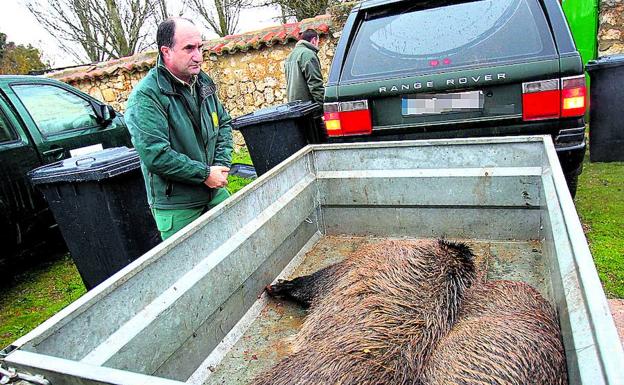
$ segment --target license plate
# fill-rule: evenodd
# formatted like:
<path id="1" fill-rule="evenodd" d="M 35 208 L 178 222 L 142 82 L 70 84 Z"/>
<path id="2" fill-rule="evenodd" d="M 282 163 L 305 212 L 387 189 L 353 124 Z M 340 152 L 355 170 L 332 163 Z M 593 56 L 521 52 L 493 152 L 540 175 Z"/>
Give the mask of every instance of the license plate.
<path id="1" fill-rule="evenodd" d="M 482 110 L 484 102 L 483 91 L 468 91 L 466 92 L 439 94 L 415 94 L 402 97 L 402 113 L 404 116 L 447 113 L 456 112 L 465 112 Z"/>
<path id="2" fill-rule="evenodd" d="M 70 156 L 73 157 L 84 155 L 103 150 L 103 145 L 101 144 L 94 144 L 96 145 L 92 145 L 74 149 L 70 151 Z"/>

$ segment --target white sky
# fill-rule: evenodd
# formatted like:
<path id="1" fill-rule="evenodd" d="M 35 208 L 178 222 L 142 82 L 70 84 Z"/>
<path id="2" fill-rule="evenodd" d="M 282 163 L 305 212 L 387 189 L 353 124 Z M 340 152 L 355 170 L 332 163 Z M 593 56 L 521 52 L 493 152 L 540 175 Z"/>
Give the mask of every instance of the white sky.
<path id="1" fill-rule="evenodd" d="M 23 0 L 2 0 L 0 15 L 0 32 L 7 34 L 7 41 L 12 41 L 18 44 L 30 44 L 43 51 L 45 59 L 50 61 L 52 67 L 59 67 L 77 64 L 72 56 L 65 53 L 59 46 L 55 38 L 50 35 L 36 20 L 23 4 Z M 281 14 L 277 9 L 269 7 L 241 10 L 237 32 L 249 31 L 280 23 L 273 19 Z M 204 26 L 201 20 L 187 11 L 184 16 L 194 19 L 206 38 L 216 37 L 215 33 L 210 33 Z M 179 0 L 168 0 L 170 9 L 179 8 Z"/>

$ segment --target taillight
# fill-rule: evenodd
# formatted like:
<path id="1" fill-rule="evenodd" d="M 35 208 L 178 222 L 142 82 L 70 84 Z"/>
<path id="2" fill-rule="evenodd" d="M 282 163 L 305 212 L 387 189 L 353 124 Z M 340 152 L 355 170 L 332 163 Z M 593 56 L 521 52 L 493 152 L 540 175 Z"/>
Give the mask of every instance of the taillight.
<path id="1" fill-rule="evenodd" d="M 522 94 L 523 120 L 536 120 L 556 118 L 560 117 L 560 92 L 558 79 L 553 79 L 549 80 L 530 82 L 522 84 L 523 96 Z"/>
<path id="2" fill-rule="evenodd" d="M 562 78 L 561 97 L 562 101 L 561 112 L 561 117 L 568 117 L 581 116 L 585 114 L 586 104 L 586 91 L 585 76 L 582 75 L 572 77 Z"/>
<path id="3" fill-rule="evenodd" d="M 340 120 L 339 107 L 340 103 L 324 103 L 324 121 L 328 136 L 342 136 L 342 129 Z"/>
<path id="4" fill-rule="evenodd" d="M 586 92 L 585 79 L 584 75 L 580 75 L 559 79 L 554 79 L 523 83 L 522 86 L 522 100 L 523 120 L 535 120 L 550 119 L 562 117 L 574 117 L 584 115 L 586 107 Z"/>
<path id="5" fill-rule="evenodd" d="M 329 136 L 362 135 L 372 133 L 372 121 L 367 99 L 366 100 L 354 101 L 331 103 L 324 103 L 324 117 L 326 129 Z"/>

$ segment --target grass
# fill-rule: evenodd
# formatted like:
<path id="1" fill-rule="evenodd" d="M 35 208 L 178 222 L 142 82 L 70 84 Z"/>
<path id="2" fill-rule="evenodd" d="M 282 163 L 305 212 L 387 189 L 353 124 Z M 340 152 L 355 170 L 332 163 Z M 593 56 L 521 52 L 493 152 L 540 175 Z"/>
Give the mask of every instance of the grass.
<path id="1" fill-rule="evenodd" d="M 86 290 L 75 266 L 68 254 L 58 260 L 42 263 L 36 267 L 14 277 L 11 282 L 7 283 L 8 287 L 2 288 L 2 296 L 0 300 L 0 350 L 15 340 L 28 332 L 41 323 L 84 294 Z"/>
<path id="2" fill-rule="evenodd" d="M 624 298 L 624 163 L 589 163 L 587 156 L 584 171 L 580 178 L 576 201 L 577 209 L 584 225 L 599 274 L 608 297 Z M 86 291 L 71 258 L 67 255 L 59 260 L 42 264 L 19 276 L 14 278 L 14 282 L 2 291 L 0 302 L 0 349 L 6 346 L 29 331 L 78 298 Z M 250 180 L 230 175 L 228 189 L 232 194 L 252 181 Z M 244 149 L 233 155 L 233 162 L 251 164 L 248 150 Z"/>
<path id="3" fill-rule="evenodd" d="M 227 188 L 230 193 L 233 194 L 238 191 L 244 187 L 252 181 L 251 179 L 242 178 L 233 174 L 228 177 L 228 184 Z M 249 152 L 247 148 L 243 148 L 239 151 L 233 153 L 233 163 L 252 164 L 251 158 Z"/>
<path id="4" fill-rule="evenodd" d="M 615 298 L 624 298 L 624 163 L 590 163 L 586 155 L 583 172 L 579 180 L 579 187 L 575 201 L 578 213 L 584 226 L 589 245 L 604 289 L 608 297 Z"/>

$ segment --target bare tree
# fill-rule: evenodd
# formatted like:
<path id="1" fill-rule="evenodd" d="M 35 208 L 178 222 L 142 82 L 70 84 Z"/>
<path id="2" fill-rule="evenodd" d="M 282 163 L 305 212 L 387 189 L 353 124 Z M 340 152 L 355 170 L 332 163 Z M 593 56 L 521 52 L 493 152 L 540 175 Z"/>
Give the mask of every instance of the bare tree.
<path id="1" fill-rule="evenodd" d="M 175 16 L 179 17 L 183 16 L 188 6 L 189 0 L 178 0 L 174 2 L 174 7 L 168 7 L 167 3 L 172 0 L 154 0 L 154 5 L 156 8 L 155 18 L 157 23 L 159 23 L 164 20 L 170 17 Z M 170 12 L 173 8 L 177 13 Z"/>
<path id="2" fill-rule="evenodd" d="M 203 18 L 207 27 L 221 37 L 235 33 L 237 28 L 241 9 L 248 7 L 252 5 L 253 0 L 190 0 L 189 4 L 191 9 Z"/>
<path id="3" fill-rule="evenodd" d="M 328 7 L 334 3 L 339 2 L 339 0 L 313 0 L 315 1 L 307 0 L 265 0 L 260 2 L 260 6 L 277 5 L 281 8 L 282 12 L 280 19 L 284 20 L 293 17 L 298 21 L 308 18 L 311 18 L 325 13 Z"/>
<path id="4" fill-rule="evenodd" d="M 155 23 L 167 17 L 166 0 L 26 0 L 26 6 L 44 28 L 59 41 L 62 47 L 77 59 L 81 61 L 85 58 L 93 62 L 101 61 L 130 55 L 143 50 L 153 44 L 152 34 Z"/>

